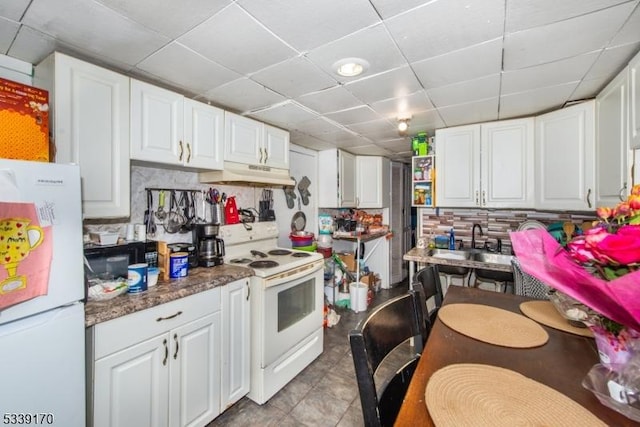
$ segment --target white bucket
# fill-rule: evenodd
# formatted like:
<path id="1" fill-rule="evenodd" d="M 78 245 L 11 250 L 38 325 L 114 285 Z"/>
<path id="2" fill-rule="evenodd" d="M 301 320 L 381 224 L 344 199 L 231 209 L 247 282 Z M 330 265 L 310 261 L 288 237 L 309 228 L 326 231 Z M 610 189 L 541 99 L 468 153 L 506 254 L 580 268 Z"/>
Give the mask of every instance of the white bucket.
<path id="1" fill-rule="evenodd" d="M 356 283 L 352 283 L 349 285 L 350 289 L 350 305 L 352 310 L 357 313 L 361 311 L 366 311 L 367 307 L 367 301 L 368 285 L 361 282 L 356 285 Z"/>

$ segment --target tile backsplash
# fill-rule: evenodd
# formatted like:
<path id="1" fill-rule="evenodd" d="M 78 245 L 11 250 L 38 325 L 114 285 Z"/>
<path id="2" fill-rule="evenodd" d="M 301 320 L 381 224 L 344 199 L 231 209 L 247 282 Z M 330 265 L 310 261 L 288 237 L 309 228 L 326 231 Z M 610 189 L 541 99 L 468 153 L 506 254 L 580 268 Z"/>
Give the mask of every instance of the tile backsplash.
<path id="1" fill-rule="evenodd" d="M 117 231 L 121 237 L 125 237 L 125 228 L 128 223 L 141 224 L 144 220 L 144 213 L 146 209 L 146 188 L 154 188 L 206 190 L 213 186 L 229 196 L 235 196 L 238 208 L 257 208 L 259 199 L 262 189 L 257 187 L 210 184 L 203 184 L 198 181 L 198 172 L 160 168 L 137 165 L 131 165 L 131 214 L 130 218 L 104 219 L 93 219 L 84 221 L 85 232 L 100 230 Z M 171 243 L 191 241 L 191 234 L 172 233 L 166 233 L 161 224 L 157 223 L 157 233 L 153 239 L 166 241 Z M 159 191 L 153 191 L 153 211 L 157 210 Z M 205 209 L 207 222 L 211 217 L 208 203 Z M 195 207 L 198 215 L 202 215 L 203 208 L 201 204 Z M 167 193 L 165 211 L 169 210 L 169 198 Z"/>
<path id="2" fill-rule="evenodd" d="M 491 247 L 495 247 L 498 237 L 502 242 L 502 253 L 511 253 L 511 245 L 508 232 L 517 230 L 520 224 L 529 220 L 535 220 L 547 226 L 555 222 L 571 221 L 578 226 L 587 221 L 592 221 L 596 219 L 595 212 L 556 212 L 508 210 L 456 209 L 450 208 L 428 209 L 423 208 L 418 211 L 422 218 L 421 229 L 416 231 L 416 237 L 425 237 L 441 235 L 448 236 L 450 229 L 454 228 L 456 240 L 461 240 L 465 248 L 471 248 L 472 230 L 474 224 L 479 224 L 483 232 L 482 237 L 476 231 L 476 246 L 482 246 L 487 241 Z"/>

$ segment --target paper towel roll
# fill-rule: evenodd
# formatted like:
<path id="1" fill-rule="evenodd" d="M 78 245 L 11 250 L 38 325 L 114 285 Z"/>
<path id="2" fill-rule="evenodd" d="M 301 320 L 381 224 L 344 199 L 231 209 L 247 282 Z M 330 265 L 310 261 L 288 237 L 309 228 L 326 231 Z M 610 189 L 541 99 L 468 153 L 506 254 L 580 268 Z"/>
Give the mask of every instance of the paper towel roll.
<path id="1" fill-rule="evenodd" d="M 350 291 L 350 304 L 353 311 L 357 313 L 361 311 L 366 311 L 367 307 L 367 301 L 368 285 L 361 282 L 356 285 L 356 283 L 352 283 L 349 285 Z"/>

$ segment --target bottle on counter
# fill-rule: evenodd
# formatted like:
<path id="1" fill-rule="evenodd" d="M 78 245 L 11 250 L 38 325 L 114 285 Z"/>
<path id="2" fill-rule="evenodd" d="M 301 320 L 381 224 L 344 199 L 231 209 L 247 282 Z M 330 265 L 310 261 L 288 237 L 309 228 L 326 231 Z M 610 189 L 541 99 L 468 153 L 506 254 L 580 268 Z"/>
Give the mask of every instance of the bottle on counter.
<path id="1" fill-rule="evenodd" d="M 455 250 L 455 236 L 454 229 L 453 226 L 450 230 L 449 239 L 449 250 Z"/>

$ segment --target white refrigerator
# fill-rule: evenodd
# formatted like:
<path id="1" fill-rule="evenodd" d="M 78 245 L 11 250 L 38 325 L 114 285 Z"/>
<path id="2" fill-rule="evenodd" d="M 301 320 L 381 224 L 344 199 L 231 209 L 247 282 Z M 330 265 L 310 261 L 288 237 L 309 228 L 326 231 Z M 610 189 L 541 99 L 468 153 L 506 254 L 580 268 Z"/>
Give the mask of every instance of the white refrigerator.
<path id="1" fill-rule="evenodd" d="M 0 415 L 2 424 L 40 424 L 72 427 L 85 425 L 85 382 L 84 287 L 80 175 L 78 166 L 0 159 L 0 245 L 9 241 L 22 242 L 22 247 L 0 246 L 0 301 L 0 312 Z M 16 304 L 18 292 L 28 288 L 33 290 L 37 281 L 47 293 Z M 26 208 L 34 210 L 37 220 L 22 222 L 20 212 Z M 25 228 L 30 230 L 25 241 L 18 238 Z"/>

